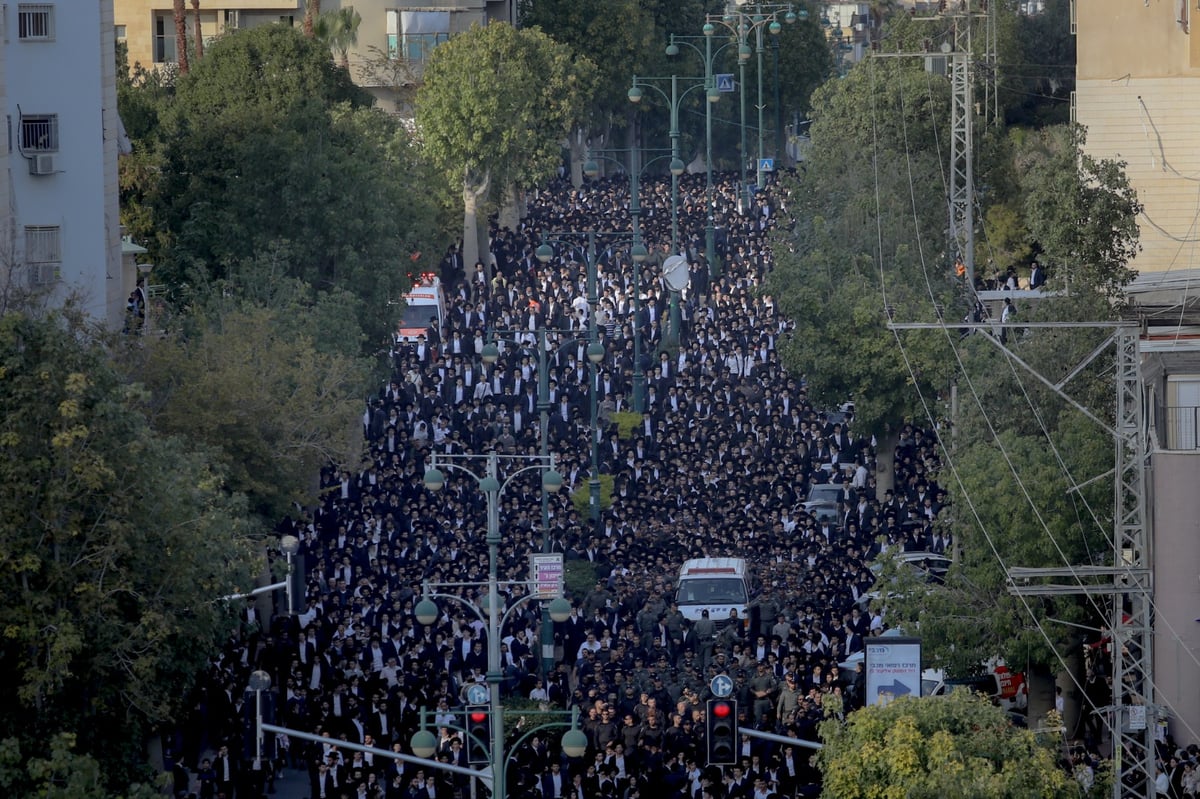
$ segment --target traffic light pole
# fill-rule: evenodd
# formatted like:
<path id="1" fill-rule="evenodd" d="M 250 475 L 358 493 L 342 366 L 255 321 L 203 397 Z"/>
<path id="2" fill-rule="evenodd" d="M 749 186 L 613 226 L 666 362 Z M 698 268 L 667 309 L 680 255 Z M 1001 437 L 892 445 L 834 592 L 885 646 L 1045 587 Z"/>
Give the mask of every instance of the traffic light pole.
<path id="1" fill-rule="evenodd" d="M 757 730 L 750 728 L 740 728 L 739 734 L 764 740 L 787 745 L 801 747 L 815 750 L 819 750 L 824 747 L 821 743 Z"/>

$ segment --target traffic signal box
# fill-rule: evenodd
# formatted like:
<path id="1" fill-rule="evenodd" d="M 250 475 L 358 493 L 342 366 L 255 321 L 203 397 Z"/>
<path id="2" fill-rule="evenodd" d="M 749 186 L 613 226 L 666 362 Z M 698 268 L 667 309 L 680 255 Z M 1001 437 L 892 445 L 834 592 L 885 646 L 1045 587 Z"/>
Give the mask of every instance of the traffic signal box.
<path id="1" fill-rule="evenodd" d="M 706 725 L 706 736 L 708 765 L 728 765 L 737 763 L 738 724 L 738 713 L 736 701 L 727 699 L 711 699 L 707 702 Z"/>

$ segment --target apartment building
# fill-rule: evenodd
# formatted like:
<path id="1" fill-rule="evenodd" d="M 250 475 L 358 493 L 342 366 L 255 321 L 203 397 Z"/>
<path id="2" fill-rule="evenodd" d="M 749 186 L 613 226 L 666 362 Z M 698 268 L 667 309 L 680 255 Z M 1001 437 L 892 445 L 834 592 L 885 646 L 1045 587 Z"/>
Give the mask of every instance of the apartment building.
<path id="1" fill-rule="evenodd" d="M 0 93 L 7 117 L 9 135 L 5 138 L 0 183 L 0 268 L 9 278 L 7 286 L 18 291 L 31 290 L 37 299 L 53 304 L 75 294 L 93 318 L 118 327 L 123 323 L 125 303 L 135 284 L 123 278 L 118 201 L 117 162 L 121 133 L 116 106 L 113 0 L 60 0 L 56 2 L 11 2 L 0 6 Z"/>
<path id="2" fill-rule="evenodd" d="M 1132 264 L 1141 274 L 1129 289 L 1130 315 L 1142 322 L 1142 371 L 1145 388 L 1149 474 L 1147 490 L 1154 586 L 1154 673 L 1158 699 L 1179 742 L 1200 743 L 1200 693 L 1195 690 L 1200 670 L 1200 495 L 1195 489 L 1200 479 L 1200 303 L 1196 297 L 1200 282 L 1200 150 L 1193 141 L 1200 126 L 1200 31 L 1190 27 L 1200 21 L 1196 2 L 1129 2 L 1125 0 L 1076 0 L 1069 11 L 1077 46 L 1077 76 L 1073 112 L 1076 120 L 1087 128 L 1086 150 L 1094 156 L 1121 160 L 1145 210 L 1138 219 L 1142 249 Z"/>
<path id="3" fill-rule="evenodd" d="M 404 102 L 396 91 L 418 83 L 422 65 L 432 48 L 454 34 L 468 30 L 473 25 L 496 21 L 515 22 L 515 0 L 320 0 L 321 13 L 353 8 L 360 18 L 355 41 L 346 52 L 353 80 L 374 93 L 384 109 L 404 112 Z M 130 66 L 138 62 L 149 69 L 176 62 L 176 36 L 172 0 L 115 0 L 116 34 L 128 45 Z M 202 0 L 199 14 L 201 35 L 205 40 L 239 29 L 274 23 L 301 26 L 305 15 L 305 0 Z M 188 2 L 188 37 L 195 37 L 195 13 Z"/>

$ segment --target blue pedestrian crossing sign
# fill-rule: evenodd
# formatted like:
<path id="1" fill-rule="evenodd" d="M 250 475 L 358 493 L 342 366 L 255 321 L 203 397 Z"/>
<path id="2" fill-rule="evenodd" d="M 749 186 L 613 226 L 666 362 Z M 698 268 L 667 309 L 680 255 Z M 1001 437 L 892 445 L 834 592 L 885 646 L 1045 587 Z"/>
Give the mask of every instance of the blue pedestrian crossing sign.
<path id="1" fill-rule="evenodd" d="M 721 73 L 715 75 L 716 83 L 716 87 L 719 92 L 735 92 L 735 86 L 734 75 L 731 73 Z"/>
<path id="2" fill-rule="evenodd" d="M 769 172 L 774 171 L 774 158 L 763 158 L 759 160 L 759 171 L 764 172 Z"/>

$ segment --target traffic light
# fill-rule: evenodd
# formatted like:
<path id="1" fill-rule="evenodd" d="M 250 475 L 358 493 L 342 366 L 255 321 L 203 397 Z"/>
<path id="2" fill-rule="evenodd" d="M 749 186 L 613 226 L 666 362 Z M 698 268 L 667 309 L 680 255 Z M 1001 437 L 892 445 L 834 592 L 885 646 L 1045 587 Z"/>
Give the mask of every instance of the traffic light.
<path id="1" fill-rule="evenodd" d="M 707 703 L 706 726 L 706 736 L 708 760 L 708 765 L 720 765 L 733 764 L 737 762 L 738 725 L 737 720 L 738 713 L 736 701 L 725 699 L 710 699 Z"/>
<path id="2" fill-rule="evenodd" d="M 482 706 L 469 706 L 466 712 L 466 722 L 468 763 L 473 765 L 478 764 L 486 764 L 490 762 L 489 749 L 491 737 L 490 718 L 488 710 Z"/>
<path id="3" fill-rule="evenodd" d="M 289 614 L 295 615 L 303 613 L 306 609 L 306 590 L 305 559 L 303 554 L 295 554 L 290 557 L 286 589 L 287 604 Z"/>

